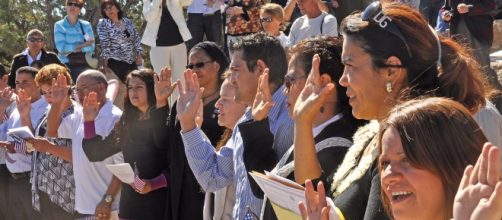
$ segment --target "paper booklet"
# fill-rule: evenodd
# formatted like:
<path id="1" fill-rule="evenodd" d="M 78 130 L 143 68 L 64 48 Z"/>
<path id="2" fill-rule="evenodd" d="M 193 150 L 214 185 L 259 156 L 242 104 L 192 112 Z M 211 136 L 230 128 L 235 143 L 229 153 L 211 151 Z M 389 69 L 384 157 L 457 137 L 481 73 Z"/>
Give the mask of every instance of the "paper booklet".
<path id="1" fill-rule="evenodd" d="M 18 139 L 23 139 L 23 140 L 35 138 L 29 127 L 25 126 L 21 127 L 9 129 L 8 128 L 7 134 L 17 141 L 21 141 Z M 25 151 L 29 153 L 34 151 L 35 150 L 31 144 L 27 142 L 26 143 L 26 149 L 23 150 L 23 152 Z"/>
<path id="2" fill-rule="evenodd" d="M 121 181 L 127 184 L 130 184 L 134 182 L 135 173 L 129 163 L 122 163 L 118 164 L 110 164 L 106 165 L 107 169 Z"/>
<path id="3" fill-rule="evenodd" d="M 295 219 L 301 220 L 301 214 L 297 204 L 302 200 L 305 205 L 306 203 L 304 191 L 304 187 L 293 181 L 266 171 L 264 174 L 254 171 L 249 173 L 264 192 L 266 197 L 270 200 L 275 213 L 278 219 L 297 220 Z M 335 207 L 331 198 L 327 197 L 327 202 L 330 207 L 330 220 L 345 220 L 339 209 Z"/>

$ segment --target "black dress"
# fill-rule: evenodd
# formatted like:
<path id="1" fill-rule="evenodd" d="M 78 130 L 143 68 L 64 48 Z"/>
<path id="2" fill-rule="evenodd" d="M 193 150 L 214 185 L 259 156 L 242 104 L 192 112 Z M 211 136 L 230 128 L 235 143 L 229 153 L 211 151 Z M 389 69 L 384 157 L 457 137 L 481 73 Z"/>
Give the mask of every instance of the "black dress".
<path id="1" fill-rule="evenodd" d="M 165 219 L 170 220 L 194 220 L 203 219 L 203 209 L 205 193 L 200 186 L 189 166 L 185 153 L 184 145 L 180 134 L 181 128 L 179 122 L 176 117 L 177 113 L 176 108 L 172 108 L 169 118 L 169 123 L 168 128 L 170 143 L 168 160 L 169 162 L 170 181 L 168 189 L 168 193 L 170 198 L 170 202 Z M 214 147 L 222 136 L 224 129 L 217 124 L 217 114 L 215 114 L 215 105 L 217 98 L 203 106 L 203 123 L 201 129 L 207 136 Z M 175 102 L 173 106 L 177 106 Z"/>
<path id="2" fill-rule="evenodd" d="M 165 158 L 167 157 L 168 145 L 166 122 L 168 114 L 168 106 L 162 108 L 151 110 L 149 119 L 143 120 L 132 120 L 121 130 L 121 134 L 117 134 L 116 128 L 113 134 L 102 140 L 100 136 L 90 139 L 84 139 L 83 146 L 86 153 L 89 152 L 91 146 L 100 146 L 100 149 L 113 148 L 119 144 L 123 153 L 125 162 L 130 164 L 133 168 L 136 166 L 138 170 L 138 176 L 142 179 L 152 179 L 163 174 L 169 179 L 168 164 Z M 122 182 L 119 212 L 120 218 L 131 219 L 150 219 L 155 220 L 164 218 L 166 208 L 168 205 L 167 188 L 161 188 L 144 195 L 138 193 L 128 184 Z M 116 135 L 120 135 L 120 143 L 117 144 Z"/>

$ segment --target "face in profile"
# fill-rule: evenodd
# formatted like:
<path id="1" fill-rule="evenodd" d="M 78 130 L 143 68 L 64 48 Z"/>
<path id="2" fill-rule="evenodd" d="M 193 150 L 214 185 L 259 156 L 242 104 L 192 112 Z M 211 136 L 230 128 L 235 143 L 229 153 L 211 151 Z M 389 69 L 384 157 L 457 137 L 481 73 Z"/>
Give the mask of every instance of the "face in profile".
<path id="1" fill-rule="evenodd" d="M 384 78 L 384 74 L 374 68 L 370 55 L 364 51 L 364 49 L 359 46 L 359 43 L 349 37 L 344 36 L 342 57 L 342 61 L 345 65 L 343 74 L 339 81 L 340 85 L 347 88 L 346 94 L 349 98 L 349 103 L 352 108 L 352 112 L 355 118 L 368 120 L 379 119 L 386 116 L 389 108 L 386 106 L 386 102 L 389 95 L 386 90 L 386 79 Z"/>
<path id="2" fill-rule="evenodd" d="M 235 90 L 231 83 L 230 83 L 228 79 L 223 82 L 223 83 L 220 89 L 220 97 L 215 104 L 216 109 L 217 108 L 219 112 L 218 117 L 218 124 L 227 128 L 232 129 L 235 125 L 239 119 L 244 113 L 245 109 L 245 105 L 241 103 L 237 103 L 234 99 L 235 95 Z"/>
<path id="3" fill-rule="evenodd" d="M 287 104 L 287 109 L 291 118 L 293 114 L 294 107 L 298 98 L 306 83 L 306 74 L 301 65 L 297 61 L 297 56 L 293 55 L 290 60 L 288 67 L 288 71 L 286 75 L 284 80 L 285 88 L 284 92 L 287 98 L 286 102 Z"/>
<path id="4" fill-rule="evenodd" d="M 127 88 L 128 96 L 130 101 L 133 106 L 139 109 L 144 109 L 148 108 L 148 100 L 147 89 L 146 85 L 144 81 L 137 77 L 130 77 L 128 81 L 127 82 Z"/>
<path id="5" fill-rule="evenodd" d="M 433 172 L 410 163 L 404 151 L 398 131 L 390 126 L 384 133 L 382 137 L 382 150 L 380 158 L 381 174 L 380 172 L 382 192 L 390 204 L 393 217 L 397 220 L 412 219 L 422 219 L 441 220 L 445 218 L 445 194 L 443 185 L 441 179 Z"/>
<path id="6" fill-rule="evenodd" d="M 246 61 L 243 58 L 243 51 L 234 51 L 232 54 L 232 60 L 230 65 L 230 69 L 232 73 L 231 76 L 231 80 L 232 84 L 236 90 L 235 100 L 240 103 L 251 105 L 254 100 L 257 91 L 259 74 L 251 71 L 248 69 Z M 256 70 L 259 67 L 255 67 Z"/>

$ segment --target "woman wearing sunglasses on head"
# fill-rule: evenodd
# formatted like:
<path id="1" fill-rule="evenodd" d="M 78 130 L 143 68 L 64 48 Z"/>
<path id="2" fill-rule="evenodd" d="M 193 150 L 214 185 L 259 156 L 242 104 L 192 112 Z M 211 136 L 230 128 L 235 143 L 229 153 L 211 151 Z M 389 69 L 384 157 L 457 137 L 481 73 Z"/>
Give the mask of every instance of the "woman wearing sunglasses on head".
<path id="1" fill-rule="evenodd" d="M 359 119 L 373 120 L 370 124 L 358 130 L 354 137 L 354 144 L 349 150 L 333 178 L 328 178 L 312 155 L 301 161 L 305 171 L 295 170 L 296 178 L 319 180 L 328 187 L 330 196 L 334 198 L 335 205 L 340 209 L 346 219 L 387 219 L 380 198 L 380 181 L 377 160 L 379 150 L 376 145 L 376 136 L 379 126 L 379 122 L 384 120 L 391 108 L 400 101 L 424 95 L 449 97 L 462 103 L 473 113 L 484 106 L 486 93 L 482 78 L 475 62 L 463 48 L 449 39 L 439 39 L 434 31 L 418 12 L 401 3 L 390 3 L 382 5 L 378 2 L 373 2 L 363 12 L 351 15 L 344 19 L 340 28 L 344 37 L 342 61 L 345 65 L 344 74 L 339 81 L 340 85 L 346 87 L 353 115 Z M 312 128 L 304 126 L 297 126 L 295 131 L 301 135 Z M 310 95 L 314 100 L 322 98 L 324 93 Z M 306 143 L 297 145 L 307 149 L 314 147 Z M 468 94 L 464 93 L 466 89 L 474 90 Z M 311 187 L 312 183 L 308 181 L 307 186 Z M 296 138 L 300 141 L 307 138 Z"/>
<path id="2" fill-rule="evenodd" d="M 143 50 L 141 46 L 141 39 L 132 22 L 129 18 L 124 17 L 124 13 L 116 0 L 103 0 L 101 3 L 101 13 L 103 18 L 99 20 L 97 30 L 101 45 L 102 50 L 101 57 L 104 61 L 104 69 L 109 68 L 118 76 L 121 81 L 125 83 L 127 74 L 131 71 L 137 69 L 137 66 L 141 66 L 143 62 L 142 54 Z"/>

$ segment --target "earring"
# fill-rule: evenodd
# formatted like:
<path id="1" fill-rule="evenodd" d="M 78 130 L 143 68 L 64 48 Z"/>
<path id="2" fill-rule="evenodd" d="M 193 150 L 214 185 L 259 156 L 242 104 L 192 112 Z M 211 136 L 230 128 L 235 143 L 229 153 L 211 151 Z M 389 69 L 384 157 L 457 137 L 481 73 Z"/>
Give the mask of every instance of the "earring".
<path id="1" fill-rule="evenodd" d="M 389 93 L 393 92 L 392 91 L 392 84 L 389 80 L 386 84 L 386 91 Z"/>
<path id="2" fill-rule="evenodd" d="M 324 113 L 324 106 L 321 106 L 320 108 L 320 112 L 323 113 Z"/>

